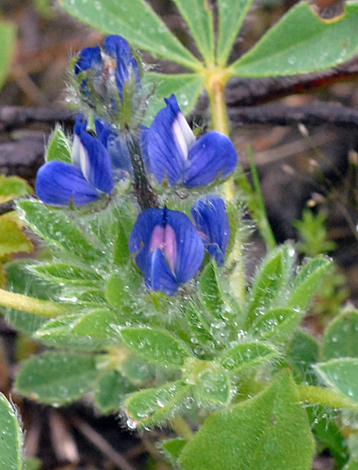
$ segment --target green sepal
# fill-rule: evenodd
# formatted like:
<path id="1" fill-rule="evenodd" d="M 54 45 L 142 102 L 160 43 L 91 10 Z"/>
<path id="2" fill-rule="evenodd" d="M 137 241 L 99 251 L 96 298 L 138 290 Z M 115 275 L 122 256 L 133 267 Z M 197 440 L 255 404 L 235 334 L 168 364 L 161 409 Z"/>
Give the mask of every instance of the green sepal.
<path id="1" fill-rule="evenodd" d="M 218 272 L 218 269 L 215 261 L 211 260 L 205 267 L 200 277 L 199 286 L 199 297 L 203 305 L 209 313 L 210 312 L 215 318 L 221 318 L 223 313 L 224 305 L 224 300 Z"/>
<path id="2" fill-rule="evenodd" d="M 68 138 L 67 138 L 60 125 L 57 125 L 50 137 L 48 146 L 46 150 L 45 157 L 45 161 L 59 161 L 65 163 L 71 164 L 71 144 Z"/>

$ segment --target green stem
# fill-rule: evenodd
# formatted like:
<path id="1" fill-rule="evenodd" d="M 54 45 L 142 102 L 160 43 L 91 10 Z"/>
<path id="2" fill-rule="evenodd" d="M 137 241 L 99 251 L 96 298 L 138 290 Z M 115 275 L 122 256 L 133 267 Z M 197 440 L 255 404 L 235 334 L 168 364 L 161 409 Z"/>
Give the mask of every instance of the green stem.
<path id="1" fill-rule="evenodd" d="M 181 416 L 177 415 L 173 417 L 171 421 L 172 427 L 176 434 L 181 437 L 188 440 L 193 439 L 191 438 L 195 435 L 185 420 Z"/>
<path id="2" fill-rule="evenodd" d="M 225 82 L 219 80 L 213 80 L 208 84 L 207 88 L 210 104 L 211 115 L 212 119 L 213 129 L 225 135 L 229 135 L 229 129 L 227 111 L 225 97 Z"/>
<path id="3" fill-rule="evenodd" d="M 329 390 L 313 386 L 303 385 L 297 385 L 298 392 L 303 400 L 309 403 L 325 406 L 332 408 L 336 408 L 347 409 L 357 412 L 358 410 L 358 404 L 356 404 L 351 400 L 340 394 L 333 392 Z"/>
<path id="4" fill-rule="evenodd" d="M 65 314 L 69 312 L 69 307 L 64 305 L 58 304 L 54 302 L 41 300 L 26 296 L 27 295 L 18 294 L 1 289 L 0 290 L 0 305 L 9 308 L 15 309 L 42 316 L 50 318 Z"/>

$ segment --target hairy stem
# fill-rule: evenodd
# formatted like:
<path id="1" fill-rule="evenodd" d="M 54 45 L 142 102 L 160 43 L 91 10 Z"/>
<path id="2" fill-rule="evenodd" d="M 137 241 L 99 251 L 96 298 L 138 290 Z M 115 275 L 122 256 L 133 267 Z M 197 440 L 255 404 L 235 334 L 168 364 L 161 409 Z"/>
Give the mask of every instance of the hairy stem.
<path id="1" fill-rule="evenodd" d="M 42 316 L 46 317 L 51 318 L 68 313 L 70 309 L 70 307 L 63 305 L 51 301 L 47 301 L 25 296 L 27 295 L 18 294 L 1 289 L 0 290 L 0 305 L 4 307 L 15 309 Z"/>
<path id="2" fill-rule="evenodd" d="M 356 404 L 351 400 L 347 398 L 343 395 L 333 392 L 329 390 L 313 386 L 303 385 L 297 385 L 297 388 L 302 400 L 312 404 L 317 404 L 328 407 L 332 408 L 336 408 L 347 409 L 352 410 L 356 412 L 358 411 L 358 404 Z"/>
<path id="3" fill-rule="evenodd" d="M 177 415 L 176 416 L 172 418 L 171 422 L 173 430 L 175 431 L 177 435 L 185 439 L 190 440 L 194 435 L 193 431 L 191 429 L 186 421 L 181 416 Z"/>
<path id="4" fill-rule="evenodd" d="M 142 156 L 138 138 L 132 135 L 128 135 L 126 140 L 130 156 L 133 169 L 133 186 L 138 203 L 142 210 L 150 208 L 158 208 L 157 196 L 148 181 Z"/>

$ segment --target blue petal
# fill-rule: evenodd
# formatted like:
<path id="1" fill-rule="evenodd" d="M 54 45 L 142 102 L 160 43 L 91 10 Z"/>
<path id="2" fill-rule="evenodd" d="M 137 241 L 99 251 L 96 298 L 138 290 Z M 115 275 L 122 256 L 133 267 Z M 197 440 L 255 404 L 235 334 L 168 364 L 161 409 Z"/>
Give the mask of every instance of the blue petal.
<path id="1" fill-rule="evenodd" d="M 84 118 L 83 114 L 79 114 L 76 116 L 75 123 L 73 129 L 73 133 L 79 135 L 81 134 L 81 132 L 86 130 L 87 124 L 87 120 L 83 119 Z"/>
<path id="2" fill-rule="evenodd" d="M 158 248 L 151 253 L 148 263 L 145 275 L 145 282 L 148 289 L 160 291 L 170 296 L 174 295 L 176 293 L 178 286 L 177 282 L 173 274 L 167 264 L 161 250 Z"/>
<path id="3" fill-rule="evenodd" d="M 237 162 L 237 157 L 235 149 L 232 143 L 228 137 L 215 131 L 211 131 L 199 139 L 191 148 L 189 152 L 189 156 L 187 168 L 185 172 L 184 185 L 188 187 L 193 187 L 202 186 L 211 183 L 219 176 L 224 179 L 227 176 L 235 169 Z"/>
<path id="4" fill-rule="evenodd" d="M 84 176 L 92 186 L 93 186 L 98 190 L 105 193 L 110 194 L 113 189 L 113 180 L 110 156 L 108 152 L 101 142 L 86 132 L 82 132 L 80 136 L 80 140 L 84 150 L 81 154 L 81 169 Z"/>
<path id="5" fill-rule="evenodd" d="M 211 255 L 219 266 L 223 265 L 226 250 L 230 235 L 230 231 L 228 217 L 224 201 L 219 197 L 215 195 L 207 195 L 197 200 L 191 208 L 191 212 L 196 229 L 203 234 L 203 238 L 204 244 Z"/>
<path id="6" fill-rule="evenodd" d="M 173 127 L 177 121 L 178 117 L 181 113 L 173 94 L 168 101 L 166 100 L 167 108 L 160 110 L 151 125 L 148 134 L 148 141 L 147 148 L 151 169 L 155 177 L 161 182 L 166 176 L 170 185 L 178 183 L 182 176 L 184 169 L 184 164 L 185 156 L 179 143 L 173 131 Z"/>
<path id="7" fill-rule="evenodd" d="M 172 227 L 175 233 L 176 239 L 175 277 L 178 285 L 187 283 L 195 274 L 198 270 L 202 262 L 204 255 L 204 246 L 200 237 L 189 218 L 183 213 L 176 211 L 166 210 L 166 223 Z"/>
<path id="8" fill-rule="evenodd" d="M 88 204 L 95 201 L 99 198 L 98 192 L 89 184 L 78 167 L 58 161 L 51 161 L 44 164 L 39 170 L 37 174 L 36 185 L 37 196 L 46 204 L 57 206 L 67 206 L 72 199 L 74 206 L 80 206 Z"/>
<path id="9" fill-rule="evenodd" d="M 109 154 L 114 168 L 117 169 L 123 170 L 131 175 L 133 174 L 129 153 L 126 143 L 123 137 L 120 133 L 116 133 L 113 129 L 113 127 L 103 120 L 95 120 L 96 131 L 98 140 L 102 143 L 107 150 Z"/>
<path id="10" fill-rule="evenodd" d="M 117 58 L 117 56 L 118 52 L 123 53 L 131 54 L 131 49 L 126 40 L 122 37 L 118 35 L 109 35 L 105 40 L 104 44 L 103 45 L 103 50 L 111 57 L 115 59 Z"/>
<path id="11" fill-rule="evenodd" d="M 87 70 L 97 65 L 101 62 L 101 52 L 99 46 L 94 47 L 89 47 L 82 50 L 78 54 L 78 58 L 74 66 L 74 71 L 76 75 L 83 71 Z"/>
<path id="12" fill-rule="evenodd" d="M 146 268 L 149 258 L 149 248 L 150 242 L 154 228 L 158 225 L 163 226 L 164 209 L 155 209 L 151 208 L 145 210 L 139 215 L 130 235 L 129 244 L 129 250 L 131 254 L 135 255 L 135 260 L 139 268 L 144 275 L 146 272 Z"/>

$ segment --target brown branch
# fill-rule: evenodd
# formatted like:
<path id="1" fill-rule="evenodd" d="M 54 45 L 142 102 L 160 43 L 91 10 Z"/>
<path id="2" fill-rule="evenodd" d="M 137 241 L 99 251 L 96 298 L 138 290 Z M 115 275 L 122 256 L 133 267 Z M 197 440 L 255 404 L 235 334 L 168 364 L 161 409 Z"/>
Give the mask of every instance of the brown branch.
<path id="1" fill-rule="evenodd" d="M 278 104 L 269 104 L 260 106 L 229 109 L 229 116 L 234 128 L 246 124 L 268 124 L 285 126 L 300 123 L 307 125 L 318 125 L 328 123 L 341 127 L 358 128 L 358 110 L 340 105 L 320 102 L 302 106 L 286 106 Z"/>

